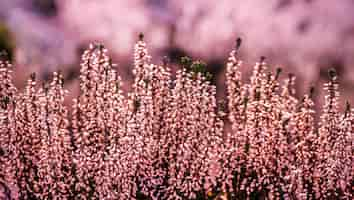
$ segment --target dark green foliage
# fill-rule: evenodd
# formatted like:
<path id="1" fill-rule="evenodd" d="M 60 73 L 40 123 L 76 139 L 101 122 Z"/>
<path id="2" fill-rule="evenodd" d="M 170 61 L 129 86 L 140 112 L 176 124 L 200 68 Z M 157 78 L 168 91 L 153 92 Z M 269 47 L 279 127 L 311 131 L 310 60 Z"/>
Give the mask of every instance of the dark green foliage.
<path id="1" fill-rule="evenodd" d="M 11 33 L 6 25 L 0 22 L 0 49 L 2 53 L 0 53 L 1 54 L 0 59 L 5 58 L 5 60 L 9 60 L 12 61 L 14 56 L 13 54 L 15 47 L 15 42 L 11 34 Z"/>
<path id="2" fill-rule="evenodd" d="M 182 66 L 183 67 L 188 70 L 189 70 L 189 69 L 193 62 L 192 59 L 186 56 L 185 56 L 183 57 L 182 57 L 180 61 Z"/>
<path id="3" fill-rule="evenodd" d="M 192 73 L 194 75 L 201 74 L 205 79 L 205 81 L 209 81 L 209 83 L 212 79 L 212 75 L 211 73 L 207 71 L 206 67 L 206 63 L 203 62 L 199 60 L 194 61 L 190 58 L 186 56 L 185 56 L 181 58 L 181 64 L 183 68 L 185 68 L 188 73 Z"/>

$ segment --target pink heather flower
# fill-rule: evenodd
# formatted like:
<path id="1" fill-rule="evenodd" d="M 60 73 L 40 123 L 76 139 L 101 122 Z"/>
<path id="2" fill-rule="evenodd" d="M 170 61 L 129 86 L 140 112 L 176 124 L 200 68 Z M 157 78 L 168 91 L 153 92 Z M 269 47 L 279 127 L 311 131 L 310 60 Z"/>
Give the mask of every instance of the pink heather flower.
<path id="1" fill-rule="evenodd" d="M 126 151 L 130 144 L 122 141 L 128 135 L 126 131 L 127 114 L 124 97 L 122 94 L 120 79 L 113 68 L 110 60 L 107 55 L 107 50 L 101 45 L 95 45 L 91 44 L 90 49 L 85 52 L 82 58 L 81 79 L 81 89 L 80 96 L 74 102 L 73 129 L 73 133 L 75 149 L 74 154 L 74 161 L 76 173 L 76 178 L 75 189 L 80 196 L 85 197 L 105 198 L 132 197 L 131 191 L 135 186 L 131 187 L 123 186 L 130 183 L 129 178 L 135 174 L 129 174 L 132 167 L 129 162 L 135 160 L 131 157 L 125 158 L 120 158 L 122 153 Z"/>
<path id="2" fill-rule="evenodd" d="M 317 134 L 315 133 L 314 120 L 314 116 L 315 112 L 313 108 L 314 104 L 311 98 L 313 94 L 313 90 L 311 90 L 309 95 L 305 95 L 294 116 L 290 123 L 293 129 L 290 133 L 294 136 L 292 138 L 294 145 L 294 159 L 292 163 L 291 187 L 294 192 L 297 199 L 315 198 L 313 188 L 314 176 L 313 176 L 316 165 L 316 145 L 314 145 L 317 138 Z"/>
<path id="3" fill-rule="evenodd" d="M 69 124 L 68 117 L 68 112 L 64 105 L 64 97 L 66 92 L 63 88 L 63 76 L 59 73 L 54 73 L 53 81 L 49 84 L 45 84 L 38 92 L 38 104 L 39 112 L 38 117 L 41 140 L 41 149 L 40 151 L 41 157 L 38 163 L 38 174 L 42 190 L 39 196 L 41 198 L 68 199 L 70 195 L 71 172 L 70 168 L 72 164 L 71 147 L 71 142 L 68 128 Z"/>
<path id="4" fill-rule="evenodd" d="M 184 69 L 177 72 L 176 84 L 172 91 L 172 98 L 170 115 L 168 123 L 169 125 L 168 139 L 169 151 L 168 157 L 169 161 L 168 175 L 169 177 L 167 191 L 168 199 L 188 198 L 193 199 L 200 195 L 205 195 L 212 183 L 215 183 L 215 179 L 211 173 L 210 167 L 215 163 L 213 159 L 217 159 L 217 151 L 221 144 L 220 140 L 222 132 L 219 126 L 221 125 L 216 112 L 215 87 L 210 85 L 200 74 L 187 73 Z"/>
<path id="5" fill-rule="evenodd" d="M 353 140 L 353 132 L 351 132 L 352 123 L 351 116 L 350 107 L 346 109 L 345 114 L 341 117 L 338 107 L 339 95 L 337 79 L 338 78 L 335 71 L 329 71 L 330 81 L 324 85 L 327 92 L 325 103 L 321 117 L 319 132 L 319 136 L 316 142 L 318 148 L 317 151 L 318 163 L 316 167 L 316 172 L 315 189 L 317 198 L 330 198 L 337 197 L 344 194 L 345 196 L 350 195 L 350 183 L 353 179 L 353 173 L 349 172 L 352 168 L 353 164 L 352 160 Z"/>
<path id="6" fill-rule="evenodd" d="M 28 199 L 38 197 L 41 192 L 41 188 L 38 171 L 38 164 L 41 158 L 41 140 L 40 129 L 38 117 L 39 111 L 37 101 L 38 103 L 38 98 L 36 88 L 35 74 L 31 74 L 30 78 L 27 82 L 24 93 L 20 94 L 19 95 L 14 108 L 15 118 L 13 126 L 15 130 L 13 145 L 14 145 L 14 156 L 11 161 L 12 165 L 11 167 L 12 175 L 15 179 L 13 184 L 15 184 L 18 191 L 18 195 L 19 199 Z"/>
<path id="7" fill-rule="evenodd" d="M 209 78 L 200 61 L 192 61 L 185 58 L 174 77 L 166 61 L 161 65 L 152 64 L 142 33 L 134 48 L 133 89 L 125 95 L 122 90 L 122 83 L 104 45 L 91 44 L 82 57 L 80 73 L 80 93 L 73 103 L 71 113 L 64 105 L 64 99 L 67 92 L 63 87 L 63 75 L 58 72 L 54 73 L 53 80 L 38 88 L 34 73 L 28 80 L 24 92 L 18 92 L 12 83 L 10 63 L 1 57 L 0 62 L 0 189 L 7 198 L 22 199 L 208 199 L 218 198 L 235 199 L 346 199 L 352 198 L 354 111 L 348 102 L 344 114 L 339 111 L 339 93 L 336 73 L 330 70 L 330 81 L 324 86 L 327 94 L 320 122 L 316 124 L 312 89 L 300 101 L 295 95 L 294 84 L 295 76 L 289 75 L 282 83 L 280 76 L 281 68 L 274 73 L 270 72 L 263 56 L 255 66 L 249 82 L 241 79 L 242 62 L 237 56 L 241 41 L 237 40 L 236 48 L 231 52 L 226 64 L 227 105 L 223 108 L 216 102 L 216 87 L 209 82 Z"/>
<path id="8" fill-rule="evenodd" d="M 12 75 L 11 64 L 6 59 L 6 52 L 0 52 L 0 182 L 2 186 L 4 196 L 11 196 L 11 188 L 15 188 L 15 176 L 13 176 L 13 164 L 12 160 L 15 155 L 15 148 L 14 144 L 16 131 L 16 123 L 15 112 L 17 96 L 16 97 L 17 90 L 12 81 Z"/>

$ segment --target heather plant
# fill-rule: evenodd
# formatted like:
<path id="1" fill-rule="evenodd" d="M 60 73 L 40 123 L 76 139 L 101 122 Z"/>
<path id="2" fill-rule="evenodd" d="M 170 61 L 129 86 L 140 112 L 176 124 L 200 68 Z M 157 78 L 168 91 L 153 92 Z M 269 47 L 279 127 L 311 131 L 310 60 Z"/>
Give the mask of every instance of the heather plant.
<path id="1" fill-rule="evenodd" d="M 72 160 L 71 151 L 69 130 L 68 129 L 69 121 L 67 116 L 68 112 L 66 108 L 63 104 L 66 91 L 63 88 L 63 78 L 61 73 L 54 73 L 53 80 L 50 84 L 44 84 L 42 88 L 38 92 L 38 117 L 41 140 L 40 159 L 38 163 L 38 173 L 40 185 L 42 189 L 40 196 L 39 194 L 40 199 L 67 199 L 70 194 L 70 185 L 71 181 L 70 170 Z"/>
<path id="2" fill-rule="evenodd" d="M 17 90 L 12 82 L 12 76 L 11 65 L 7 59 L 7 53 L 3 51 L 0 54 L 0 78 L 1 82 L 0 87 L 0 143 L 0 183 L 3 191 L 4 197 L 5 195 L 8 199 L 11 195 L 11 187 L 15 184 L 14 180 L 15 176 L 11 176 L 13 161 L 12 163 L 12 159 L 15 154 L 15 148 L 13 144 L 15 137 L 16 130 L 13 122 L 15 121 L 15 102 L 16 94 Z"/>
<path id="3" fill-rule="evenodd" d="M 315 182 L 315 190 L 317 198 L 336 198 L 339 196 L 343 196 L 339 193 L 351 193 L 351 182 L 353 179 L 353 173 L 352 169 L 353 165 L 352 161 L 353 149 L 353 132 L 350 130 L 353 125 L 348 121 L 352 120 L 350 116 L 352 115 L 349 103 L 347 103 L 346 109 L 344 114 L 340 114 L 338 107 L 338 101 L 339 95 L 337 79 L 338 78 L 334 70 L 329 71 L 330 82 L 325 84 L 325 89 L 327 92 L 325 99 L 325 103 L 320 123 L 319 134 L 316 141 L 317 147 L 317 154 L 319 162 L 315 169 L 316 171 L 317 178 Z"/>
<path id="4" fill-rule="evenodd" d="M 31 74 L 31 76 L 28 80 L 24 92 L 20 94 L 14 108 L 15 118 L 13 126 L 15 130 L 14 135 L 15 139 L 13 143 L 15 155 L 12 159 L 12 175 L 15 179 L 16 187 L 17 185 L 19 199 L 35 199 L 37 195 L 41 193 L 42 189 L 39 184 L 38 163 L 40 159 L 41 139 L 40 131 L 38 121 L 38 97 L 36 91 L 36 86 L 37 84 L 35 74 Z"/>
<path id="5" fill-rule="evenodd" d="M 137 196 L 159 196 L 163 182 L 167 172 L 166 165 L 167 160 L 165 159 L 167 146 L 166 145 L 167 123 L 163 121 L 168 118 L 167 111 L 170 105 L 171 96 L 169 87 L 171 83 L 170 76 L 170 71 L 164 62 L 163 66 L 150 63 L 150 56 L 142 35 L 140 35 L 139 40 L 136 45 L 134 51 L 134 61 L 135 65 L 133 71 L 135 77 L 133 87 L 133 92 L 129 94 L 130 100 L 133 104 L 133 110 L 131 123 L 135 124 L 135 131 L 138 136 L 137 147 L 139 151 L 139 159 L 137 166 L 136 182 L 138 190 Z"/>
<path id="6" fill-rule="evenodd" d="M 74 151 L 73 150 L 74 169 L 73 171 L 75 179 L 74 184 L 75 196 L 85 199 L 100 198 L 117 198 L 119 194 L 123 196 L 131 193 L 128 191 L 134 189 L 130 184 L 127 175 L 134 175 L 129 173 L 134 169 L 124 159 L 117 160 L 120 156 L 121 151 L 129 144 L 125 143 L 121 144 L 128 137 L 125 130 L 126 122 L 126 112 L 124 103 L 125 101 L 120 88 L 120 79 L 117 75 L 107 54 L 107 50 L 102 45 L 96 44 L 91 46 L 83 55 L 81 65 L 80 88 L 80 94 L 78 98 L 74 100 L 72 131 Z M 121 153 L 130 153 L 127 149 Z M 132 159 L 132 156 L 126 159 Z"/>
<path id="7" fill-rule="evenodd" d="M 332 69 L 329 73 L 330 81 L 324 86 L 327 93 L 319 124 L 316 123 L 313 96 L 313 88 L 299 100 L 294 93 L 295 76 L 290 74 L 282 81 L 281 68 L 277 68 L 275 72 L 270 72 L 264 56 L 256 63 L 249 82 L 242 78 L 241 69 L 244 65 L 237 55 L 242 41 L 237 38 L 235 48 L 231 51 L 226 64 L 226 76 L 227 94 L 226 103 L 220 105 L 216 99 L 216 88 L 211 82 L 212 78 L 203 62 L 185 57 L 181 58 L 181 68 L 173 75 L 166 58 L 161 64 L 153 64 L 142 33 L 134 48 L 134 81 L 131 91 L 126 94 L 122 91 L 122 83 L 108 54 L 108 50 L 102 44 L 91 44 L 81 57 L 80 93 L 73 101 L 71 113 L 64 104 L 65 94 L 63 76 L 60 72 L 55 72 L 51 82 L 38 86 L 35 74 L 31 75 L 23 92 L 18 92 L 12 82 L 11 65 L 3 55 L 0 60 L 0 186 L 7 199 L 226 199 L 352 199 L 354 111 L 348 102 L 343 113 L 339 108 L 338 76 Z"/>

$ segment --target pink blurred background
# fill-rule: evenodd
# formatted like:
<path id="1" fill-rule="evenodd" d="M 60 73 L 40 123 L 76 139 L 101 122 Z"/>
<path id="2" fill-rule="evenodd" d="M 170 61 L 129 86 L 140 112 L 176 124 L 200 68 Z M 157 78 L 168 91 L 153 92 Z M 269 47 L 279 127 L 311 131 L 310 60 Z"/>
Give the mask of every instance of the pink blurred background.
<path id="1" fill-rule="evenodd" d="M 15 68 L 14 76 L 18 87 L 22 88 L 30 73 L 36 71 L 42 80 L 49 79 L 53 71 L 63 70 L 66 80 L 65 86 L 71 91 L 68 101 L 77 94 L 78 87 L 79 63 L 80 55 L 92 40 L 101 42 L 108 48 L 128 91 L 132 76 L 133 47 L 139 32 L 143 32 L 154 62 L 159 63 L 163 56 L 169 56 L 173 64 L 182 56 L 187 55 L 196 59 L 201 59 L 208 63 L 208 70 L 215 75 L 214 81 L 218 89 L 218 98 L 222 97 L 225 91 L 224 80 L 225 63 L 229 52 L 233 47 L 237 36 L 244 40 L 239 54 L 245 63 L 243 67 L 244 77 L 248 77 L 255 62 L 264 55 L 273 69 L 280 66 L 284 68 L 285 73 L 291 72 L 297 76 L 298 95 L 302 96 L 312 84 L 316 87 L 316 101 L 324 101 L 322 85 L 327 79 L 327 70 L 332 67 L 336 68 L 340 77 L 341 102 L 348 100 L 354 104 L 354 12 L 354 0 L 335 1 L 331 0 L 250 0 L 246 1 L 236 0 L 195 0 L 191 1 L 171 0 L 0 0 L 0 49 L 5 48 L 11 51 Z"/>

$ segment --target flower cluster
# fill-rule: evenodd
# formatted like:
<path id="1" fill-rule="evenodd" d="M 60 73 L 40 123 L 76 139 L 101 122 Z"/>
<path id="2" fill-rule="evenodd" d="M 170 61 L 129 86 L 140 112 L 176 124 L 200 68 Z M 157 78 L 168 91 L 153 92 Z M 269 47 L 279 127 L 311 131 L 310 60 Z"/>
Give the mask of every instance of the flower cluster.
<path id="1" fill-rule="evenodd" d="M 347 199 L 351 198 L 353 175 L 353 122 L 353 111 L 348 103 L 344 114 L 340 114 L 338 107 L 339 95 L 336 72 L 332 70 L 329 71 L 330 82 L 324 85 L 327 94 L 318 130 L 316 128 L 312 97 L 314 92 L 313 88 L 300 100 L 295 97 L 295 91 L 293 87 L 295 78 L 291 73 L 282 85 L 277 81 L 282 70 L 278 69 L 275 74 L 266 71 L 267 66 L 263 58 L 256 64 L 249 84 L 242 84 L 239 69 L 242 63 L 236 58 L 237 48 L 230 55 L 227 65 L 227 84 L 229 112 L 229 119 L 232 126 L 232 130 L 224 144 L 229 147 L 225 151 L 223 171 L 224 175 L 220 181 L 224 186 L 223 190 L 228 191 L 231 199 L 237 199 L 255 196 L 270 199 L 336 199 L 340 198 Z"/>
<path id="2" fill-rule="evenodd" d="M 339 95 L 336 71 L 329 71 L 330 81 L 324 86 L 327 93 L 321 119 L 317 125 L 314 115 L 313 88 L 301 99 L 296 99 L 294 87 L 295 76 L 291 74 L 281 83 L 281 68 L 274 73 L 270 72 L 263 56 L 256 64 L 249 83 L 241 78 L 242 63 L 237 56 L 242 39 L 237 40 L 236 48 L 231 52 L 226 65 L 227 97 L 225 106 L 218 104 L 216 98 L 216 87 L 209 82 L 211 78 L 202 62 L 183 57 L 180 70 L 173 75 L 166 60 L 160 65 L 152 64 L 142 33 L 134 48 L 134 81 L 132 89 L 126 96 L 122 90 L 122 83 L 104 45 L 92 43 L 82 56 L 80 82 L 80 92 L 73 102 L 72 113 L 63 103 L 67 92 L 63 87 L 63 75 L 56 71 L 51 82 L 38 87 L 35 74 L 31 75 L 23 92 L 18 93 L 12 82 L 10 64 L 2 55 L 0 63 L 0 186 L 6 198 L 25 199 L 194 199 L 216 199 L 222 197 L 228 199 L 352 199 L 353 167 L 354 111 L 348 102 L 344 113 L 340 112 L 338 102 Z M 230 124 L 230 129 L 225 128 L 224 124 Z"/>

